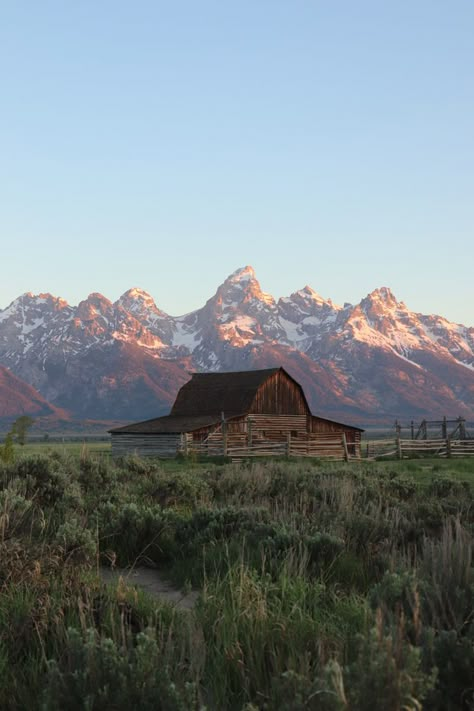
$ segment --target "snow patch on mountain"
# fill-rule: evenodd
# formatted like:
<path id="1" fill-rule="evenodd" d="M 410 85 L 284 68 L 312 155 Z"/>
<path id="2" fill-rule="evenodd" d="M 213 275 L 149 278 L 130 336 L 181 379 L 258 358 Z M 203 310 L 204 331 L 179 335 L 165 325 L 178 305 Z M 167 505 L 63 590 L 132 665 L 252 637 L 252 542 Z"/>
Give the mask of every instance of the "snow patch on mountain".
<path id="1" fill-rule="evenodd" d="M 191 354 L 197 346 L 199 346 L 202 341 L 202 337 L 200 337 L 198 333 L 182 321 L 177 320 L 175 323 L 175 329 L 174 331 L 171 345 L 177 348 L 184 347 L 188 349 Z"/>
<path id="2" fill-rule="evenodd" d="M 255 270 L 249 265 L 242 268 L 235 270 L 228 278 L 225 282 L 232 283 L 236 283 L 244 285 L 244 284 L 256 279 Z"/>
<path id="3" fill-rule="evenodd" d="M 458 364 L 470 370 L 474 371 L 474 361 L 470 363 L 468 363 L 455 359 Z"/>

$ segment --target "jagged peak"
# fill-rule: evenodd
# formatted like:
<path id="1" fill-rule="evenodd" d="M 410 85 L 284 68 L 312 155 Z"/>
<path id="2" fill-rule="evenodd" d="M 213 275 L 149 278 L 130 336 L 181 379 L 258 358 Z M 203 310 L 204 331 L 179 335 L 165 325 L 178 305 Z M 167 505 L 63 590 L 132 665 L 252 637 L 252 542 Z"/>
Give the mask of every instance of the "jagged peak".
<path id="1" fill-rule="evenodd" d="M 138 287 L 132 287 L 122 294 L 114 305 L 121 307 L 130 313 L 135 315 L 139 314 L 146 314 L 168 319 L 170 318 L 165 312 L 159 309 L 150 293 Z"/>
<path id="2" fill-rule="evenodd" d="M 32 293 L 34 292 L 29 291 L 22 294 L 19 298 L 20 299 L 36 300 L 37 299 L 50 299 L 55 298 L 51 293 L 47 292 L 36 294 Z"/>
<path id="3" fill-rule="evenodd" d="M 251 298 L 264 302 L 270 306 L 274 306 L 275 302 L 274 297 L 270 294 L 263 292 L 257 279 L 256 278 L 254 269 L 249 265 L 238 269 L 229 276 L 217 290 L 216 296 L 224 297 L 224 299 L 230 299 L 236 303 Z M 215 298 L 214 296 L 211 301 Z"/>
<path id="4" fill-rule="evenodd" d="M 99 292 L 93 292 L 88 295 L 88 296 L 82 303 L 86 302 L 90 302 L 92 303 L 97 302 L 102 304 L 106 304 L 108 306 L 112 306 L 112 302 L 109 299 Z"/>
<path id="5" fill-rule="evenodd" d="M 305 285 L 302 289 L 298 290 L 294 295 L 300 296 L 306 300 L 309 299 L 314 302 L 321 305 L 325 305 L 326 304 L 335 308 L 340 308 L 334 304 L 330 298 L 326 299 L 323 297 L 311 287 L 309 285 Z"/>
<path id="6" fill-rule="evenodd" d="M 379 312 L 395 310 L 406 310 L 406 306 L 403 302 L 399 302 L 390 288 L 383 286 L 374 290 L 361 300 L 359 307 L 366 311 L 368 308 L 370 311 L 375 310 Z"/>
<path id="7" fill-rule="evenodd" d="M 119 298 L 119 302 L 123 300 L 128 299 L 144 301 L 150 302 L 150 301 L 154 303 L 154 300 L 150 293 L 138 287 L 132 287 L 122 294 Z"/>
<path id="8" fill-rule="evenodd" d="M 342 307 L 333 303 L 331 299 L 326 299 L 316 292 L 313 288 L 307 285 L 301 289 L 293 293 L 288 297 L 281 297 L 279 300 L 279 304 L 296 304 L 303 302 L 307 308 L 312 308 L 313 306 L 320 307 L 324 307 L 326 306 L 334 310 L 341 310 Z"/>
<path id="9" fill-rule="evenodd" d="M 226 283 L 234 283 L 247 282 L 251 281 L 256 280 L 255 272 L 252 266 L 248 265 L 235 270 L 226 280 Z"/>
<path id="10" fill-rule="evenodd" d="M 38 294 L 34 294 L 33 292 L 26 292 L 16 299 L 13 303 L 20 301 L 25 301 L 25 300 L 37 303 L 41 303 L 52 302 L 67 305 L 67 301 L 60 297 L 55 296 L 48 292 L 42 292 Z"/>
<path id="11" fill-rule="evenodd" d="M 3 311 L 0 308 L 0 313 L 4 313 L 13 311 L 17 308 L 24 308 L 26 303 L 29 306 L 40 306 L 47 303 L 52 304 L 56 307 L 64 308 L 69 306 L 68 302 L 64 299 L 60 297 L 57 297 L 48 292 L 36 294 L 32 292 L 25 292 L 12 301 Z"/>
<path id="12" fill-rule="evenodd" d="M 83 318 L 90 318 L 95 313 L 105 314 L 113 307 L 112 302 L 100 293 L 96 292 L 91 292 L 88 297 L 79 303 L 75 311 L 76 317 Z"/>
<path id="13" fill-rule="evenodd" d="M 382 287 L 377 288 L 368 294 L 366 298 L 372 300 L 372 301 L 376 300 L 380 300 L 388 302 L 398 303 L 395 296 L 389 287 L 382 286 Z"/>
<path id="14" fill-rule="evenodd" d="M 387 319 L 395 324 L 399 318 L 416 317 L 408 309 L 404 302 L 399 302 L 389 287 L 379 287 L 371 292 L 358 304 L 354 306 L 352 313 L 356 319 L 362 314 L 369 320 L 369 323 L 374 323 L 381 322 Z"/>

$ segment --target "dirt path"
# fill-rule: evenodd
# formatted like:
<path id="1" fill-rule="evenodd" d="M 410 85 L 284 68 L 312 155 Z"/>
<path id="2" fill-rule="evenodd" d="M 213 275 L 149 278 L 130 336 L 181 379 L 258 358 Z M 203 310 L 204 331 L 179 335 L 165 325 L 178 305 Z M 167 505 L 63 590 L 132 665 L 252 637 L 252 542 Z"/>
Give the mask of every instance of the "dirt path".
<path id="1" fill-rule="evenodd" d="M 137 567 L 132 569 L 122 568 L 117 568 L 113 569 L 102 567 L 100 569 L 100 576 L 104 583 L 116 585 L 121 577 L 126 584 L 139 587 L 145 591 L 150 595 L 162 601 L 167 602 L 178 608 L 189 610 L 193 608 L 199 594 L 195 591 L 185 593 L 176 588 L 155 569 L 141 567 Z"/>

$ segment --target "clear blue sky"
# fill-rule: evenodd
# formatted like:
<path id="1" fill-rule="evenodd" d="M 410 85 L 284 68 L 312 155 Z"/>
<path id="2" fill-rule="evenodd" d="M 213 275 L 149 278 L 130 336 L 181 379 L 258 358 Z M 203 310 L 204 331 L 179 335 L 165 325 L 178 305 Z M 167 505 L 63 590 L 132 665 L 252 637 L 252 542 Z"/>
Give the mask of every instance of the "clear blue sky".
<path id="1" fill-rule="evenodd" d="M 414 310 L 438 314 L 474 326 L 474 2 L 470 0 L 302 0 L 179 1 L 131 0 L 17 0 L 0 6 L 0 169 L 1 309 L 23 291 L 49 291 L 74 303 L 98 290 L 113 300 L 132 285 L 149 290 L 160 307 L 175 315 L 200 307 L 230 271 L 251 263 L 263 288 L 278 298 L 308 284 L 336 302 L 357 301 L 378 286 L 388 286 Z"/>

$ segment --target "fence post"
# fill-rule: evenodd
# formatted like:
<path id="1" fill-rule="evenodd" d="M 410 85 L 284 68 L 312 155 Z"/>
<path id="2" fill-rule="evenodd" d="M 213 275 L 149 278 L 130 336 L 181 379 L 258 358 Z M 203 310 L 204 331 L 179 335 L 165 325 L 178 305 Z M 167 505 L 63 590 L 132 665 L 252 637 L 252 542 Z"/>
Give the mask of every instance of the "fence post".
<path id="1" fill-rule="evenodd" d="M 446 443 L 447 457 L 450 458 L 452 454 L 451 449 L 451 439 L 450 437 L 446 437 Z"/>
<path id="2" fill-rule="evenodd" d="M 344 460 L 347 462 L 349 459 L 349 455 L 348 451 L 346 434 L 344 431 L 342 434 L 342 442 L 344 453 Z"/>
<path id="3" fill-rule="evenodd" d="M 222 428 L 223 448 L 223 456 L 227 456 L 227 424 L 224 420 L 222 423 Z"/>
<path id="4" fill-rule="evenodd" d="M 184 454 L 187 458 L 188 454 L 188 444 L 187 433 L 182 433 L 181 438 L 182 436 L 182 442 L 184 453 Z"/>
<path id="5" fill-rule="evenodd" d="M 286 456 L 288 456 L 288 458 L 291 454 L 291 432 L 288 432 L 287 435 L 286 452 Z"/>
<path id="6" fill-rule="evenodd" d="M 397 436 L 396 443 L 397 455 L 398 459 L 402 459 L 402 447 L 401 440 L 400 436 Z"/>
<path id="7" fill-rule="evenodd" d="M 447 420 L 446 416 L 443 417 L 442 428 L 442 435 L 444 439 L 446 439 L 448 438 L 447 429 Z"/>
<path id="8" fill-rule="evenodd" d="M 248 449 L 250 449 L 252 445 L 252 422 L 249 416 L 247 419 L 247 441 Z"/>

